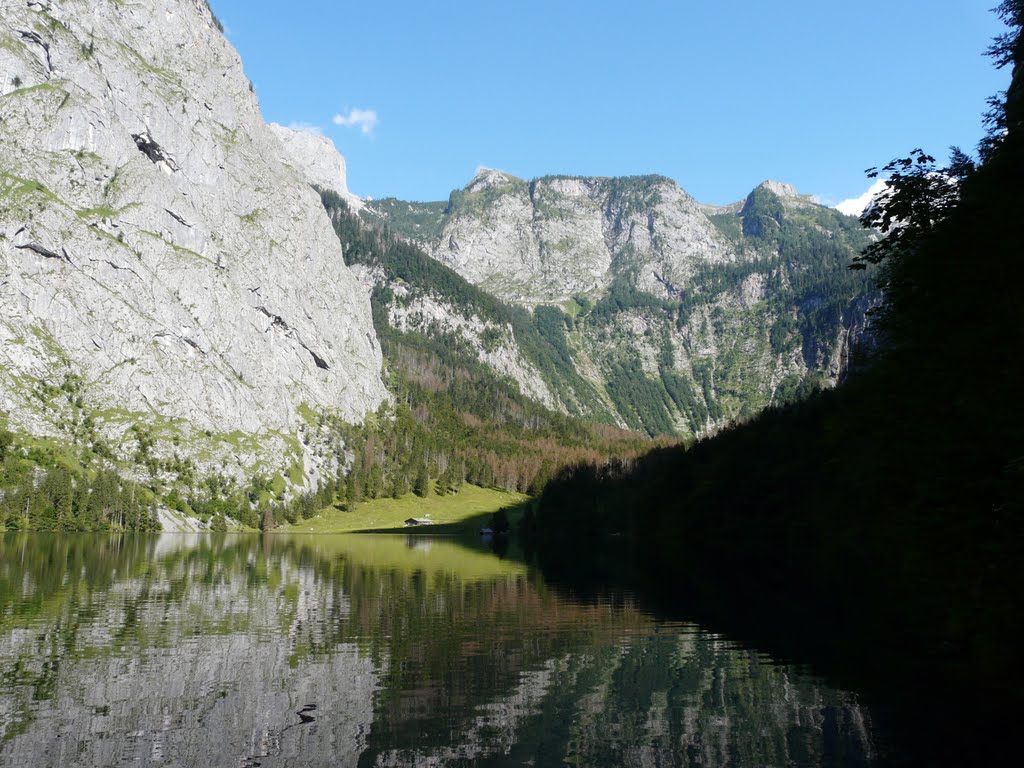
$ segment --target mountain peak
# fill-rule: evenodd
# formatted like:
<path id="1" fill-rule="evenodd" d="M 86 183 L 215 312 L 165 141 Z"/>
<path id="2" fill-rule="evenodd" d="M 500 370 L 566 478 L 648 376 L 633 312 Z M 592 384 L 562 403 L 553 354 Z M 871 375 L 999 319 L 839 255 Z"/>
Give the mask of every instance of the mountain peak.
<path id="1" fill-rule="evenodd" d="M 480 166 L 473 178 L 466 186 L 466 191 L 481 191 L 488 188 L 498 186 L 505 185 L 511 182 L 521 182 L 521 179 L 505 172 L 499 170 Z"/>
<path id="2" fill-rule="evenodd" d="M 790 184 L 769 179 L 764 181 L 758 185 L 757 189 L 763 189 L 772 193 L 783 199 L 799 199 L 803 197 L 794 186 Z"/>

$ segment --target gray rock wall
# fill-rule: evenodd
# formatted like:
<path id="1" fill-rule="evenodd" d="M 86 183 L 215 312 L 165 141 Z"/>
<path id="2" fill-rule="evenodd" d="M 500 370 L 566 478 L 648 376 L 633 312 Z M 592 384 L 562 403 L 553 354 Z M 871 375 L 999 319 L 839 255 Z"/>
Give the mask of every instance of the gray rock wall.
<path id="1" fill-rule="evenodd" d="M 347 171 L 345 159 L 338 151 L 333 142 L 327 137 L 304 130 L 298 130 L 271 122 L 270 127 L 285 148 L 284 161 L 317 187 L 336 192 L 344 198 L 354 210 L 361 210 L 362 200 L 349 192 L 347 185 Z"/>
<path id="2" fill-rule="evenodd" d="M 285 161 L 282 143 L 264 122 L 237 53 L 219 32 L 204 0 L 149 0 L 145 3 L 0 0 L 0 353 L 0 405 L 16 426 L 40 434 L 60 434 L 60 417 L 47 408 L 40 387 L 80 375 L 87 405 L 107 427 L 143 418 L 184 433 L 294 433 L 300 404 L 331 409 L 356 421 L 388 395 L 380 378 L 381 355 L 371 322 L 368 296 L 344 266 L 340 246 L 315 193 Z"/>
<path id="3" fill-rule="evenodd" d="M 578 294 L 594 294 L 606 289 L 617 274 L 627 274 L 640 288 L 658 294 L 672 293 L 672 286 L 686 280 L 698 264 L 736 260 L 735 248 L 711 224 L 700 205 L 674 182 L 663 177 L 637 177 L 632 179 L 551 177 L 529 182 L 485 168 L 455 198 L 455 204 L 439 241 L 432 244 L 431 254 L 470 280 L 506 300 L 528 304 L 564 300 Z"/>

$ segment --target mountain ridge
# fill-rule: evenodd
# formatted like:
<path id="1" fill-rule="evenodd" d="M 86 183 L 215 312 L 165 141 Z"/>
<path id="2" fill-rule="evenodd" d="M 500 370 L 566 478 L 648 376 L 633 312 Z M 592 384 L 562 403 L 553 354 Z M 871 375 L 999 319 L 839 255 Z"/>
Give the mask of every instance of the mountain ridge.
<path id="1" fill-rule="evenodd" d="M 869 279 L 845 269 L 871 236 L 856 220 L 819 205 L 787 184 L 768 180 L 756 186 L 742 201 L 719 208 L 698 203 L 671 179 L 655 174 L 619 178 L 552 175 L 527 181 L 494 169 L 480 169 L 463 189 L 454 191 L 446 203 L 414 203 L 392 199 L 367 201 L 362 217 L 383 222 L 471 283 L 535 314 L 534 322 L 562 340 L 553 339 L 593 392 L 587 396 L 548 380 L 544 382 L 566 410 L 652 433 L 706 434 L 766 406 L 836 382 L 846 370 L 852 348 L 865 329 L 865 315 L 875 299 Z M 634 399 L 647 403 L 638 412 Z M 408 311 L 397 303 L 391 312 Z"/>

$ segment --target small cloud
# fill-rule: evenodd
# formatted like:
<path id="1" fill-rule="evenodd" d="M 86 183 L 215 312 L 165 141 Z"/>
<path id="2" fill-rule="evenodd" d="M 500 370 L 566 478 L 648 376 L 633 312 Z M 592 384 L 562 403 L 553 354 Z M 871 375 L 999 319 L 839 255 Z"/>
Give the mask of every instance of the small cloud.
<path id="1" fill-rule="evenodd" d="M 879 179 L 874 182 L 863 194 L 855 198 L 847 199 L 834 206 L 834 208 L 842 213 L 853 216 L 860 216 L 874 198 L 885 190 L 888 186 L 886 181 Z"/>
<path id="2" fill-rule="evenodd" d="M 323 129 L 317 125 L 300 121 L 299 121 L 289 123 L 286 127 L 294 131 L 309 133 L 319 136 L 323 136 Z"/>
<path id="3" fill-rule="evenodd" d="M 357 126 L 364 135 L 371 135 L 378 122 L 378 115 L 375 110 L 351 109 L 347 115 L 337 114 L 332 118 L 335 125 L 348 127 Z"/>

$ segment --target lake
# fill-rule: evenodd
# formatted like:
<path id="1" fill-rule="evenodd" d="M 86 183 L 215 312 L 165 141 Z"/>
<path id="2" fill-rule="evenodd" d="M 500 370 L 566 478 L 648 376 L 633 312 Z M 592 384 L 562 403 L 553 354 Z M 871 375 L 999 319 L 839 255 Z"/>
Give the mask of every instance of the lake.
<path id="1" fill-rule="evenodd" d="M 541 574 L 510 553 L 501 559 L 479 541 L 380 535 L 253 535 L 165 534 L 145 536 L 10 534 L 0 536 L 0 766 L 361 766 L 448 765 L 713 766 L 862 766 L 875 764 L 878 748 L 870 714 L 855 694 L 830 688 L 805 670 L 782 663 L 694 625 L 660 619 L 641 609 L 630 595 L 612 591 L 582 599 L 546 584 Z"/>

